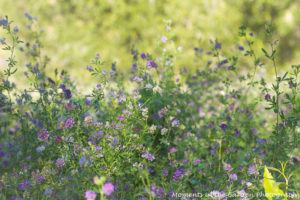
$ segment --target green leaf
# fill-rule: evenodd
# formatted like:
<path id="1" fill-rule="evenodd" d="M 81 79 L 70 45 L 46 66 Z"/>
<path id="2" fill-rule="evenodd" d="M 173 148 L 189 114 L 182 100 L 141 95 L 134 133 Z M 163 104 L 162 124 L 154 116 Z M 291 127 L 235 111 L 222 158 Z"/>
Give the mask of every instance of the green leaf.
<path id="1" fill-rule="evenodd" d="M 274 199 L 273 198 L 273 196 L 284 196 L 284 195 L 283 191 L 279 189 L 279 184 L 276 183 L 276 182 L 269 171 L 265 165 L 264 170 L 264 178 L 263 185 L 267 199 L 270 200 Z"/>
<path id="2" fill-rule="evenodd" d="M 263 47 L 262 50 L 264 52 L 265 56 L 269 58 L 270 57 L 267 52 Z"/>

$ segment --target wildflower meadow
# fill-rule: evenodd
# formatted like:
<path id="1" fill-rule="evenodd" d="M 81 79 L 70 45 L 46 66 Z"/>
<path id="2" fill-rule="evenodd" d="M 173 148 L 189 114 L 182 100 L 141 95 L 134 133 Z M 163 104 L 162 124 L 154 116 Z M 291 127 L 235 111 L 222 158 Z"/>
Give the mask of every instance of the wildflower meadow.
<path id="1" fill-rule="evenodd" d="M 6 56 L 0 66 L 0 200 L 75 199 L 97 200 L 112 199 L 132 200 L 179 199 L 220 199 L 225 200 L 238 199 L 242 200 L 259 199 L 300 199 L 300 151 L 299 147 L 300 141 L 300 65 L 292 64 L 286 69 L 281 68 L 277 49 L 280 42 L 273 24 L 266 22 L 264 29 L 265 41 L 257 45 L 258 37 L 255 32 L 242 24 L 231 35 L 233 42 L 228 44 L 216 38 L 206 41 L 208 45 L 204 48 L 196 43 L 190 58 L 193 67 L 175 65 L 185 53 L 185 48 L 173 41 L 177 34 L 173 32 L 174 25 L 169 19 L 160 25 L 163 31 L 157 33 L 157 41 L 150 46 L 160 55 L 134 47 L 129 48 L 125 56 L 132 61 L 130 70 L 123 70 L 122 63 L 108 62 L 100 52 L 95 52 L 91 60 L 86 60 L 85 73 L 92 77 L 90 87 L 81 88 L 76 84 L 82 80 L 74 80 L 66 70 L 56 66 L 49 68 L 51 57 L 43 53 L 47 47 L 43 42 L 44 30 L 39 27 L 38 17 L 25 13 L 27 24 L 25 30 L 10 16 L 0 17 L 0 47 Z M 22 76 L 15 75 L 21 71 Z"/>

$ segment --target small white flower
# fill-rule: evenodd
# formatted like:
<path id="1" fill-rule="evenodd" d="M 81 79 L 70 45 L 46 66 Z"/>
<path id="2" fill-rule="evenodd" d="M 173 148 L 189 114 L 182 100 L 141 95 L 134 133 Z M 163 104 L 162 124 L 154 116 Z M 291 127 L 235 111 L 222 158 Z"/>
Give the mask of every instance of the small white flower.
<path id="1" fill-rule="evenodd" d="M 139 77 L 137 77 L 137 76 L 133 78 L 134 83 L 135 82 L 139 82 L 143 81 L 143 79 Z"/>
<path id="2" fill-rule="evenodd" d="M 38 152 L 42 152 L 45 148 L 46 147 L 42 145 L 42 146 L 37 147 L 36 150 Z"/>
<path id="3" fill-rule="evenodd" d="M 167 133 L 168 129 L 167 128 L 163 128 L 161 131 L 161 135 L 165 135 Z"/>
<path id="4" fill-rule="evenodd" d="M 149 130 L 152 135 L 155 131 L 157 127 L 154 125 L 152 125 L 149 129 Z"/>
<path id="5" fill-rule="evenodd" d="M 150 84 L 146 84 L 145 89 L 150 90 L 154 87 Z"/>
<path id="6" fill-rule="evenodd" d="M 155 92 L 156 92 L 160 93 L 161 91 L 161 89 L 158 85 L 154 87 L 153 90 Z"/>
<path id="7" fill-rule="evenodd" d="M 252 186 L 252 183 L 250 182 L 246 182 L 246 184 L 248 188 Z"/>
<path id="8" fill-rule="evenodd" d="M 143 110 L 142 108 L 142 116 L 145 118 L 147 118 L 148 114 L 148 108 L 144 108 Z"/>
<path id="9" fill-rule="evenodd" d="M 17 156 L 19 156 L 23 155 L 22 151 L 19 151 L 17 154 Z"/>
<path id="10" fill-rule="evenodd" d="M 182 46 L 180 46 L 176 49 L 179 51 L 182 51 Z"/>
<path id="11" fill-rule="evenodd" d="M 167 66 L 171 66 L 172 64 L 173 63 L 169 60 L 167 60 L 165 64 Z"/>
<path id="12" fill-rule="evenodd" d="M 167 37 L 166 36 L 162 36 L 161 39 L 161 40 L 164 44 L 167 40 Z"/>

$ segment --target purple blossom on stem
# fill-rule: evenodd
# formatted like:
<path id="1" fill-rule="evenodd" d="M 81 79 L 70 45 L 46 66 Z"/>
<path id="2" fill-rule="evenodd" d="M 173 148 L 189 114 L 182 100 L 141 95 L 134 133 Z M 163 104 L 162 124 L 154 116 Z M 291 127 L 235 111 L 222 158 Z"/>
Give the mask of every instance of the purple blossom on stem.
<path id="1" fill-rule="evenodd" d="M 235 174 L 230 174 L 230 180 L 233 181 L 237 181 L 237 175 Z"/>
<path id="2" fill-rule="evenodd" d="M 177 181 L 181 179 L 184 171 L 184 168 L 180 168 L 182 169 L 177 169 L 174 173 L 172 180 L 175 181 Z"/>
<path id="3" fill-rule="evenodd" d="M 158 64 L 154 61 L 153 60 L 146 63 L 148 64 L 145 64 L 149 67 L 147 68 L 158 68 Z"/>
<path id="4" fill-rule="evenodd" d="M 254 175 L 252 174 L 257 174 L 258 175 L 259 174 L 257 170 L 256 171 L 256 167 L 255 164 L 251 164 L 249 167 L 247 172 L 249 173 L 247 174 Z"/>
<path id="5" fill-rule="evenodd" d="M 147 57 L 145 53 L 143 53 L 140 55 L 142 59 L 146 59 Z"/>
<path id="6" fill-rule="evenodd" d="M 161 118 L 165 116 L 166 116 L 167 112 L 167 109 L 165 108 L 161 108 L 163 109 L 159 110 L 158 114 L 160 118 Z"/>
<path id="7" fill-rule="evenodd" d="M 149 153 L 146 152 L 143 154 L 142 155 L 143 158 L 146 158 L 150 161 L 152 161 L 156 158 L 154 156 Z"/>
<path id="8" fill-rule="evenodd" d="M 227 125 L 223 123 L 224 124 L 221 124 L 220 128 L 225 131 L 228 127 Z"/>
<path id="9" fill-rule="evenodd" d="M 232 169 L 233 169 L 229 163 L 225 163 L 224 165 L 224 169 L 227 171 L 232 171 Z"/>
<path id="10" fill-rule="evenodd" d="M 66 99 L 70 99 L 72 96 L 71 90 L 67 89 L 63 89 L 64 95 Z"/>
<path id="11" fill-rule="evenodd" d="M 271 96 L 268 94 L 265 95 L 265 100 L 267 100 L 267 101 L 271 99 Z"/>
<path id="12" fill-rule="evenodd" d="M 45 129 L 41 129 L 38 133 L 38 137 L 39 139 L 44 141 L 48 141 L 48 139 L 49 135 L 47 130 Z"/>
<path id="13" fill-rule="evenodd" d="M 177 152 L 177 149 L 173 147 L 173 148 L 170 149 L 170 152 L 171 154 Z"/>
<path id="14" fill-rule="evenodd" d="M 214 45 L 215 49 L 221 49 L 221 45 L 217 40 L 215 43 L 215 47 Z"/>
<path id="15" fill-rule="evenodd" d="M 66 128 L 72 128 L 73 127 L 75 123 L 73 119 L 71 118 L 67 119 L 67 120 L 64 126 Z"/>
<path id="16" fill-rule="evenodd" d="M 58 168 L 62 168 L 65 164 L 64 159 L 62 158 L 58 158 L 56 162 L 56 164 Z"/>
<path id="17" fill-rule="evenodd" d="M 96 198 L 97 194 L 94 192 L 90 190 L 89 190 L 85 192 L 85 196 L 86 200 L 94 200 Z"/>
<path id="18" fill-rule="evenodd" d="M 180 121 L 176 119 L 175 118 L 172 122 L 172 127 L 178 127 L 180 123 Z"/>
<path id="19" fill-rule="evenodd" d="M 102 189 L 102 194 L 104 194 L 108 196 L 110 196 L 114 190 L 114 185 L 112 183 L 108 182 L 106 183 L 105 183 Z"/>

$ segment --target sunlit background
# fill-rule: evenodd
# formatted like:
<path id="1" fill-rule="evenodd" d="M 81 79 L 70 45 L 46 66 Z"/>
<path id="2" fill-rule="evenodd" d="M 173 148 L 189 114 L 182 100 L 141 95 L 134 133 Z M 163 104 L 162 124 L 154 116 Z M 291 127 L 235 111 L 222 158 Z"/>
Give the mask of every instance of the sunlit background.
<path id="1" fill-rule="evenodd" d="M 255 42 L 259 49 L 265 42 L 264 27 L 267 22 L 272 21 L 277 29 L 277 36 L 280 40 L 279 49 L 279 64 L 282 69 L 291 64 L 300 63 L 300 1 L 296 0 L 184 0 L 0 0 L 0 16 L 8 15 L 19 27 L 24 41 L 29 41 L 30 34 L 26 34 L 26 26 L 28 22 L 24 16 L 25 12 L 33 16 L 37 16 L 40 28 L 44 30 L 42 41 L 44 45 L 43 54 L 47 54 L 51 59 L 47 70 L 51 71 L 55 68 L 68 70 L 73 78 L 84 84 L 90 83 L 89 77 L 85 67 L 96 53 L 100 53 L 101 57 L 109 63 L 116 62 L 119 70 L 126 71 L 130 69 L 132 61 L 130 50 L 133 46 L 141 52 L 148 52 L 156 56 L 162 54 L 156 47 L 160 38 L 166 34 L 166 23 L 172 20 L 172 34 L 168 36 L 174 41 L 175 46 L 182 46 L 182 53 L 177 59 L 177 67 L 200 68 L 199 64 L 194 64 L 194 48 L 209 48 L 209 40 L 218 39 L 226 50 L 242 44 L 238 37 L 238 26 L 247 25 L 257 37 Z M 19 71 L 20 77 L 25 67 L 25 63 L 20 62 Z M 5 63 L 5 55 L 1 52 L 1 68 Z"/>

